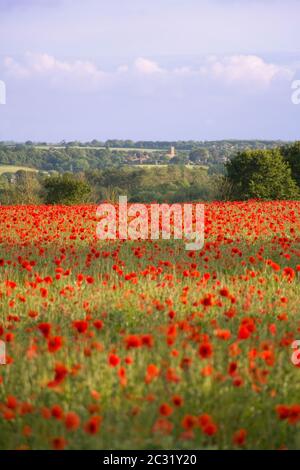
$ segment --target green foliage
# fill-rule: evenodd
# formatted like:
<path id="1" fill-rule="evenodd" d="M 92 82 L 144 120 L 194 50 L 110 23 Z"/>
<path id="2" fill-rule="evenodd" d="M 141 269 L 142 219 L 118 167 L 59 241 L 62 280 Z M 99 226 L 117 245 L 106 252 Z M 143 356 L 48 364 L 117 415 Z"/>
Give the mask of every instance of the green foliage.
<path id="1" fill-rule="evenodd" d="M 289 145 L 281 148 L 281 152 L 286 162 L 288 162 L 292 172 L 292 176 L 297 183 L 300 188 L 300 141 L 299 141 Z"/>
<path id="2" fill-rule="evenodd" d="M 68 146 L 64 147 L 32 146 L 21 145 L 9 146 L 0 145 L 0 164 L 5 165 L 13 165 L 26 166 L 48 172 L 54 170 L 61 173 L 66 172 L 78 173 L 93 168 L 103 168 L 107 166 L 118 165 L 121 161 L 118 156 L 114 156 L 110 150 L 103 148 L 84 148 Z"/>
<path id="3" fill-rule="evenodd" d="M 43 202 L 71 204 L 88 200 L 94 202 L 104 200 L 117 201 L 119 195 L 125 194 L 131 202 L 175 202 L 203 200 L 225 200 L 229 198 L 243 200 L 251 198 L 270 199 L 298 199 L 300 194 L 300 142 L 282 146 L 282 142 L 274 141 L 219 141 L 201 142 L 193 141 L 163 142 L 120 140 L 112 140 L 105 142 L 94 140 L 90 143 L 72 142 L 61 142 L 53 146 L 42 143 L 38 144 L 28 141 L 24 144 L 6 143 L 0 142 L 0 163 L 8 168 L 12 165 L 35 168 L 50 174 L 55 172 L 55 176 L 45 179 L 45 175 L 26 172 L 26 177 L 2 175 L 0 179 L 0 196 L 2 204 L 27 204 Z M 173 145 L 176 149 L 176 156 L 170 160 L 166 154 Z M 66 173 L 70 175 L 61 177 L 57 175 Z M 80 176 L 84 173 L 86 181 Z M 71 178 L 70 173 L 78 176 Z"/>
<path id="4" fill-rule="evenodd" d="M 34 204 L 38 204 L 42 202 L 41 195 L 42 186 L 41 183 L 41 175 L 27 171 L 20 170 L 14 173 L 5 173 L 0 176 L 0 200 L 1 204 L 9 205 Z"/>
<path id="5" fill-rule="evenodd" d="M 221 198 L 221 191 L 224 184 L 224 179 L 220 176 L 208 176 L 207 171 L 200 167 L 187 167 L 184 165 L 171 165 L 167 166 L 156 166 L 144 168 L 142 167 L 134 168 L 129 166 L 118 169 L 93 170 L 86 173 L 86 176 L 90 184 L 94 189 L 94 202 L 98 202 L 102 200 L 107 200 L 116 201 L 119 195 L 127 195 L 129 201 L 134 202 L 178 202 L 202 200 L 214 200 Z"/>
<path id="6" fill-rule="evenodd" d="M 224 162 L 238 152 L 249 148 L 253 149 L 262 148 L 273 148 L 280 144 L 275 141 L 239 141 L 235 140 L 213 141 L 142 141 L 134 142 L 130 140 L 111 140 L 104 142 L 94 140 L 85 143 L 77 141 L 67 142 L 63 141 L 58 144 L 48 145 L 44 143 L 35 143 L 28 141 L 24 144 L 16 144 L 12 142 L 0 142 L 0 164 L 7 165 L 25 166 L 48 172 L 52 171 L 77 173 L 91 169 L 99 169 L 127 164 L 140 164 L 140 158 L 145 159 L 147 164 L 166 163 L 181 164 L 189 160 L 196 164 L 214 165 L 216 170 L 223 166 Z M 170 163 L 167 154 L 172 145 L 176 150 L 176 156 Z"/>
<path id="7" fill-rule="evenodd" d="M 207 162 L 209 159 L 209 152 L 207 148 L 197 148 L 199 149 L 192 150 L 189 155 L 190 162 L 191 161 L 195 163 L 207 163 Z"/>
<path id="8" fill-rule="evenodd" d="M 74 175 L 65 173 L 65 174 L 57 176 L 52 176 L 48 178 L 44 181 L 45 197 L 45 202 L 48 204 L 61 204 L 65 205 L 78 204 L 87 202 L 89 196 L 91 192 L 91 188 L 87 182 L 74 176 Z"/>
<path id="9" fill-rule="evenodd" d="M 226 165 L 227 169 L 228 179 L 232 186 L 232 199 L 242 199 L 240 200 L 253 198 L 266 199 L 297 199 L 299 196 L 299 189 L 295 181 L 292 177 L 291 170 L 288 163 L 284 159 L 279 149 L 272 150 L 249 150 L 239 153 L 230 161 Z"/>

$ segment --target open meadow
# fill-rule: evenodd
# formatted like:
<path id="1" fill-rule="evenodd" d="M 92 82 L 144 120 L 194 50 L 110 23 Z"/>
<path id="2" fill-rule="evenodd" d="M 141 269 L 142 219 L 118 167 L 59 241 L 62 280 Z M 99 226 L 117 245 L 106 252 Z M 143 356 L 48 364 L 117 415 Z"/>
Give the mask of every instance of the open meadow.
<path id="1" fill-rule="evenodd" d="M 96 206 L 20 206 L 0 207 L 0 338 L 6 345 L 6 365 L 0 365 L 0 449 L 227 449 L 232 448 L 269 449 L 300 448 L 300 359 L 290 345 L 300 337 L 300 202 L 248 202 L 241 203 L 209 203 L 205 205 L 205 245 L 201 251 L 187 252 L 182 241 L 99 241 L 96 236 Z"/>
<path id="2" fill-rule="evenodd" d="M 5 173 L 15 173 L 19 171 L 36 172 L 38 171 L 36 169 L 22 166 L 10 165 L 0 165 L 0 175 L 4 174 Z"/>

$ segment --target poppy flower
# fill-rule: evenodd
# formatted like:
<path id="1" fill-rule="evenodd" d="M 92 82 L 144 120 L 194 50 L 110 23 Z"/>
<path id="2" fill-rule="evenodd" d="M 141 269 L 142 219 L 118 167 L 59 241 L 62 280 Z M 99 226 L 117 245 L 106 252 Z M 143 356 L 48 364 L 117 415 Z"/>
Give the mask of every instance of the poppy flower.
<path id="1" fill-rule="evenodd" d="M 171 406 L 166 403 L 163 403 L 159 408 L 159 412 L 161 415 L 166 417 L 170 416 L 173 412 L 173 410 Z"/>
<path id="2" fill-rule="evenodd" d="M 108 362 L 110 366 L 115 367 L 120 363 L 120 359 L 116 354 L 110 353 L 112 354 L 109 354 L 108 358 Z"/>
<path id="3" fill-rule="evenodd" d="M 213 348 L 210 342 L 205 342 L 201 344 L 200 343 L 199 349 L 198 351 L 200 356 L 202 359 L 206 359 L 210 358 L 213 354 Z"/>
<path id="4" fill-rule="evenodd" d="M 136 335 L 130 335 L 125 338 L 126 348 L 128 349 L 133 348 L 137 348 L 141 346 L 142 345 L 142 341 L 141 338 Z"/>
<path id="5" fill-rule="evenodd" d="M 65 421 L 65 426 L 68 431 L 74 431 L 78 429 L 80 425 L 80 419 L 78 415 L 74 412 L 68 412 L 67 414 L 66 412 L 64 423 Z"/>
<path id="6" fill-rule="evenodd" d="M 55 419 L 60 420 L 63 418 L 64 414 L 63 410 L 60 405 L 56 404 L 57 405 L 53 405 L 51 409 L 51 414 Z"/>
<path id="7" fill-rule="evenodd" d="M 237 431 L 236 431 L 233 436 L 233 443 L 238 446 L 242 446 L 245 444 L 247 435 L 247 431 L 245 429 L 241 429 Z"/>
<path id="8" fill-rule="evenodd" d="M 39 330 L 43 335 L 46 339 L 47 338 L 49 337 L 52 326 L 50 323 L 44 322 L 42 323 L 41 323 L 37 326 Z"/>
<path id="9" fill-rule="evenodd" d="M 55 372 L 54 380 L 53 380 L 48 383 L 48 387 L 51 388 L 53 388 L 57 386 L 63 382 L 66 377 L 68 373 L 68 369 L 62 364 L 61 363 L 57 363 L 54 370 Z"/>
<path id="10" fill-rule="evenodd" d="M 82 333 L 81 334 L 86 332 L 88 328 L 88 322 L 84 320 L 75 320 L 77 321 L 73 321 L 73 326 L 77 331 L 78 333 Z"/>
<path id="11" fill-rule="evenodd" d="M 191 415 L 185 415 L 182 420 L 181 424 L 182 426 L 185 430 L 189 430 L 193 429 L 196 425 L 197 423 L 197 419 L 195 416 Z"/>
<path id="12" fill-rule="evenodd" d="M 209 423 L 202 427 L 202 429 L 203 433 L 209 436 L 212 436 L 216 434 L 218 430 L 218 429 L 217 425 L 213 422 L 209 422 Z"/>
<path id="13" fill-rule="evenodd" d="M 67 445 L 67 442 L 65 438 L 61 437 L 56 437 L 52 439 L 51 444 L 53 449 L 56 450 L 64 450 Z"/>
<path id="14" fill-rule="evenodd" d="M 48 339 L 48 351 L 52 353 L 56 352 L 61 349 L 63 342 L 61 337 L 60 336 L 56 336 Z"/>
<path id="15" fill-rule="evenodd" d="M 98 330 L 101 330 L 103 327 L 103 321 L 99 319 L 100 320 L 95 320 L 93 323 L 94 327 Z"/>
<path id="16" fill-rule="evenodd" d="M 12 395 L 8 395 L 6 400 L 6 404 L 7 408 L 12 409 L 12 410 L 16 409 L 18 405 L 18 401 L 16 397 Z"/>
<path id="17" fill-rule="evenodd" d="M 184 401 L 182 397 L 179 395 L 174 395 L 172 398 L 172 400 L 173 404 L 177 407 L 181 407 L 183 405 L 183 401 Z"/>
<path id="18" fill-rule="evenodd" d="M 153 433 L 158 433 L 164 435 L 168 435 L 172 433 L 174 426 L 168 419 L 161 417 L 157 419 L 154 424 L 152 430 Z"/>
<path id="19" fill-rule="evenodd" d="M 102 417 L 97 415 L 92 417 L 85 423 L 84 428 L 85 432 L 88 434 L 94 435 L 98 433 L 102 421 Z"/>

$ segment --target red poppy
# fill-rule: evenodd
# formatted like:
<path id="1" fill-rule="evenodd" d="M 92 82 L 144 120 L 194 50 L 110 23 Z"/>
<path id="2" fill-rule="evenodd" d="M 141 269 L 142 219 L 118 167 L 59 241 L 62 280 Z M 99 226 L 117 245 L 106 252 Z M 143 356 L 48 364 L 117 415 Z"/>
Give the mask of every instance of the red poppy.
<path id="1" fill-rule="evenodd" d="M 75 320 L 77 321 L 73 321 L 73 325 L 75 329 L 76 329 L 78 333 L 82 333 L 81 334 L 86 332 L 88 328 L 88 322 L 84 320 Z"/>
<path id="2" fill-rule="evenodd" d="M 245 444 L 247 435 L 247 431 L 245 429 L 241 429 L 237 431 L 236 431 L 233 436 L 233 443 L 238 446 L 242 446 Z"/>
<path id="3" fill-rule="evenodd" d="M 52 327 L 50 323 L 43 322 L 38 325 L 38 328 L 45 338 L 48 338 L 50 334 L 51 329 Z"/>
<path id="4" fill-rule="evenodd" d="M 51 409 L 51 413 L 52 417 L 57 418 L 55 419 L 61 420 L 63 418 L 64 414 L 63 410 L 62 410 L 61 406 L 56 404 L 57 405 L 53 405 Z"/>
<path id="5" fill-rule="evenodd" d="M 92 417 L 85 423 L 84 428 L 85 432 L 92 435 L 97 434 L 100 428 L 100 425 L 102 421 L 102 417 L 97 415 Z"/>
<path id="6" fill-rule="evenodd" d="M 56 352 L 60 349 L 61 349 L 63 343 L 62 338 L 63 337 L 57 336 L 49 338 L 48 343 L 48 351 L 52 353 Z"/>
<path id="7" fill-rule="evenodd" d="M 48 383 L 48 387 L 51 388 L 55 387 L 62 383 L 66 377 L 68 373 L 68 369 L 62 364 L 60 363 L 56 363 L 54 371 L 55 371 L 55 375 L 54 380 L 53 380 Z"/>
<path id="8" fill-rule="evenodd" d="M 167 403 L 163 403 L 160 407 L 159 409 L 159 413 L 163 416 L 167 417 L 171 415 L 173 412 L 173 408 L 169 405 Z"/>
<path id="9" fill-rule="evenodd" d="M 57 438 L 53 438 L 51 442 L 53 450 L 63 450 L 67 446 L 67 442 L 65 438 L 61 437 L 55 437 Z"/>
<path id="10" fill-rule="evenodd" d="M 137 348 L 141 346 L 142 344 L 141 338 L 136 335 L 129 335 L 129 336 L 125 338 L 126 346 L 127 349 L 133 348 Z"/>
<path id="11" fill-rule="evenodd" d="M 74 412 L 68 412 L 65 416 L 65 426 L 68 431 L 74 431 L 78 429 L 80 425 L 80 419 L 78 415 Z"/>
<path id="12" fill-rule="evenodd" d="M 108 358 L 108 362 L 110 366 L 115 367 L 120 363 L 120 359 L 116 354 L 110 353 L 112 354 L 109 354 Z"/>
<path id="13" fill-rule="evenodd" d="M 200 344 L 199 349 L 199 354 L 202 359 L 206 359 L 210 358 L 213 354 L 213 348 L 211 344 L 212 343 L 207 342 L 203 342 L 205 343 Z"/>

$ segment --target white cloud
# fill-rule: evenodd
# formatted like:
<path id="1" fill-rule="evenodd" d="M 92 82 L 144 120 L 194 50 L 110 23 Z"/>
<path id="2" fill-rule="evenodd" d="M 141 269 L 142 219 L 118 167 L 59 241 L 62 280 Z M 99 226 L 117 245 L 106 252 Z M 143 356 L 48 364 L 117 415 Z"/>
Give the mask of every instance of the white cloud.
<path id="1" fill-rule="evenodd" d="M 99 69 L 93 62 L 77 60 L 71 62 L 59 60 L 52 56 L 47 54 L 38 54 L 26 53 L 23 62 L 21 63 L 8 56 L 4 61 L 4 64 L 8 73 L 17 78 L 46 78 L 54 85 L 70 86 L 93 88 L 105 83 L 108 77 L 108 74 Z"/>
<path id="2" fill-rule="evenodd" d="M 102 70 L 93 62 L 80 60 L 68 61 L 60 60 L 48 54 L 37 54 L 27 53 L 22 61 L 17 61 L 11 57 L 7 57 L 4 62 L 5 67 L 8 74 L 20 79 L 38 78 L 46 80 L 53 86 L 57 86 L 68 89 L 79 89 L 85 91 L 93 91 L 107 86 L 112 87 L 132 83 L 142 87 L 157 86 L 170 83 L 176 88 L 177 79 L 186 84 L 191 79 L 199 81 L 199 85 L 205 82 L 209 83 L 213 80 L 228 86 L 235 86 L 239 84 L 242 88 L 251 83 L 253 89 L 269 87 L 274 79 L 280 78 L 288 80 L 292 79 L 294 73 L 292 69 L 264 61 L 261 57 L 254 55 L 235 55 L 222 57 L 210 56 L 204 59 L 198 67 L 184 65 L 171 68 L 162 67 L 156 62 L 140 56 L 131 64 L 122 64 L 114 71 L 109 73 Z M 142 80 L 147 76 L 147 81 Z"/>
<path id="3" fill-rule="evenodd" d="M 187 66 L 183 66 L 181 67 L 176 67 L 174 70 L 174 74 L 180 76 L 189 76 L 194 75 L 199 73 L 199 71 L 196 71 Z"/>
<path id="4" fill-rule="evenodd" d="M 208 56 L 199 67 L 195 68 L 186 65 L 177 67 L 170 69 L 163 68 L 156 62 L 143 58 L 138 58 L 134 63 L 134 70 L 144 75 L 151 75 L 155 77 L 159 74 L 167 74 L 170 78 L 178 76 L 184 78 L 195 77 L 195 76 L 219 80 L 228 84 L 235 84 L 239 83 L 243 84 L 252 83 L 259 86 L 269 86 L 273 80 L 278 78 L 289 79 L 293 78 L 294 72 L 289 68 L 264 61 L 261 57 L 254 55 L 232 55 L 219 58 L 216 56 Z"/>
<path id="5" fill-rule="evenodd" d="M 164 71 L 163 69 L 159 67 L 159 65 L 155 62 L 142 57 L 139 58 L 134 61 L 134 67 L 137 72 L 141 74 L 150 75 L 159 73 L 163 73 Z"/>
<path id="6" fill-rule="evenodd" d="M 262 58 L 254 55 L 234 55 L 219 59 L 213 57 L 209 58 L 207 68 L 208 74 L 212 75 L 215 78 L 224 80 L 229 83 L 244 82 L 252 82 L 264 86 L 268 85 L 276 78 L 284 78 L 289 79 L 293 77 L 293 72 L 289 69 L 270 63 L 265 62 Z"/>
<path id="7" fill-rule="evenodd" d="M 6 57 L 4 60 L 4 65 L 10 74 L 19 78 L 24 78 L 30 76 L 29 72 L 27 68 L 21 65 L 11 57 Z"/>

